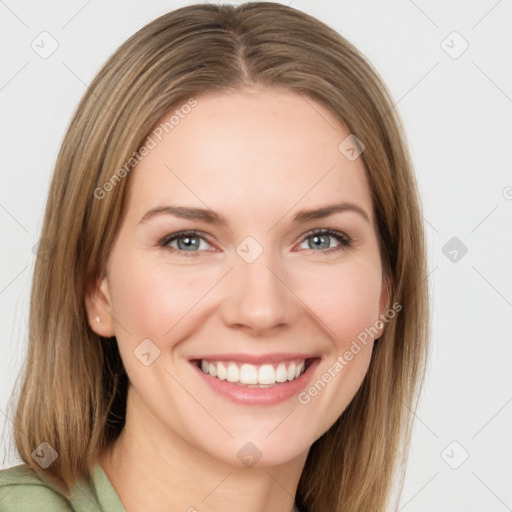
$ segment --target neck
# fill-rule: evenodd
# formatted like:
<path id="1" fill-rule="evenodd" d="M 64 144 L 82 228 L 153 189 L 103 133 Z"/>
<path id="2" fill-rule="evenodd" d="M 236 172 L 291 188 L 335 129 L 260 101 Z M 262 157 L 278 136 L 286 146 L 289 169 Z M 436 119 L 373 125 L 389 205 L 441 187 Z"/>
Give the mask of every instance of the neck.
<path id="1" fill-rule="evenodd" d="M 243 510 L 247 512 L 299 512 L 293 501 L 307 454 L 279 466 L 257 467 L 242 467 L 225 463 L 196 448 L 161 423 L 138 403 L 136 409 L 138 413 L 136 417 L 132 416 L 134 394 L 129 392 L 128 396 L 126 422 L 122 433 L 109 452 L 102 457 L 99 462 L 117 493 L 127 512 L 146 510 L 153 512 L 162 512 L 170 510 L 222 512 L 226 510 Z"/>

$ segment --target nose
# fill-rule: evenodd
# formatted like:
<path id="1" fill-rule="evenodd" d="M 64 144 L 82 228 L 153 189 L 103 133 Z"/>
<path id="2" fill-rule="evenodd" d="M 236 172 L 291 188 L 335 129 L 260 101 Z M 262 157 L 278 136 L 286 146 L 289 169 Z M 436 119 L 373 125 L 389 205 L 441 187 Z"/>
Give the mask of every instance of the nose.
<path id="1" fill-rule="evenodd" d="M 286 328 L 297 320 L 298 311 L 297 298 L 289 287 L 286 272 L 276 259 L 271 256 L 266 250 L 253 262 L 249 263 L 236 256 L 233 270 L 229 274 L 228 279 L 224 280 L 223 298 L 221 312 L 225 324 L 232 328 L 241 329 L 254 336 L 271 335 L 278 331 Z"/>

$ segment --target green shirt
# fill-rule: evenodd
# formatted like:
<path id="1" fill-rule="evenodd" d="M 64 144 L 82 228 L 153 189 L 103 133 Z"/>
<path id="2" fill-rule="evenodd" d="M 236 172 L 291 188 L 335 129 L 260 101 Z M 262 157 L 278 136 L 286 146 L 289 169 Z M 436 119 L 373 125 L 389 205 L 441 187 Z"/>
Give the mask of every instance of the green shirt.
<path id="1" fill-rule="evenodd" d="M 36 474 L 28 465 L 24 464 L 0 471 L 0 512 L 127 512 L 101 466 L 97 463 L 92 470 L 93 488 L 89 487 L 84 481 L 80 480 L 75 484 L 69 499 L 60 493 L 51 482 Z"/>
<path id="2" fill-rule="evenodd" d="M 127 512 L 101 466 L 97 463 L 92 470 L 93 487 L 89 487 L 83 480 L 79 480 L 73 488 L 70 499 L 61 494 L 55 487 L 52 482 L 48 481 L 34 472 L 28 465 L 24 464 L 0 471 L 0 512 Z"/>

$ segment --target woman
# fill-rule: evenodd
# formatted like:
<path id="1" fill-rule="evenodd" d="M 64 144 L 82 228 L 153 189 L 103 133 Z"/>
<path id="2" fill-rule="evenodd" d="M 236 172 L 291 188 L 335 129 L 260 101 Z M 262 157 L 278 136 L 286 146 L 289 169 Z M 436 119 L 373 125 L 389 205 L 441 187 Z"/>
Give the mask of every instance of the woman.
<path id="1" fill-rule="evenodd" d="M 51 247 L 50 258 L 38 258 L 33 282 L 28 356 L 15 418 L 15 445 L 26 464 L 0 472 L 1 510 L 31 510 L 46 503 L 49 510 L 158 510 L 335 511 L 385 511 L 398 467 L 405 462 L 411 419 L 423 375 L 427 348 L 428 317 L 425 254 L 419 200 L 404 137 L 388 93 L 374 70 L 352 45 L 321 22 L 290 7 L 261 2 L 234 6 L 193 5 L 168 13 L 144 27 L 120 47 L 95 78 L 78 107 L 61 148 L 49 194 L 41 238 Z"/>

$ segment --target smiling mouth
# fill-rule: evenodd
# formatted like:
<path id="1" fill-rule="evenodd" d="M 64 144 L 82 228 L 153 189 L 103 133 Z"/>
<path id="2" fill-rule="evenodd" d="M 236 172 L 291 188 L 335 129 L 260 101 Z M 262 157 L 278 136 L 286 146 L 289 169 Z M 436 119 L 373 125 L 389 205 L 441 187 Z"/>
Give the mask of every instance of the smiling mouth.
<path id="1" fill-rule="evenodd" d="M 308 359 L 299 359 L 284 361 L 279 363 L 256 365 L 246 363 L 222 361 L 212 361 L 203 359 L 191 361 L 206 374 L 221 381 L 226 381 L 241 387 L 260 388 L 266 388 L 280 384 L 293 381 L 297 379 L 304 374 L 313 361 L 318 358 L 312 358 Z"/>

